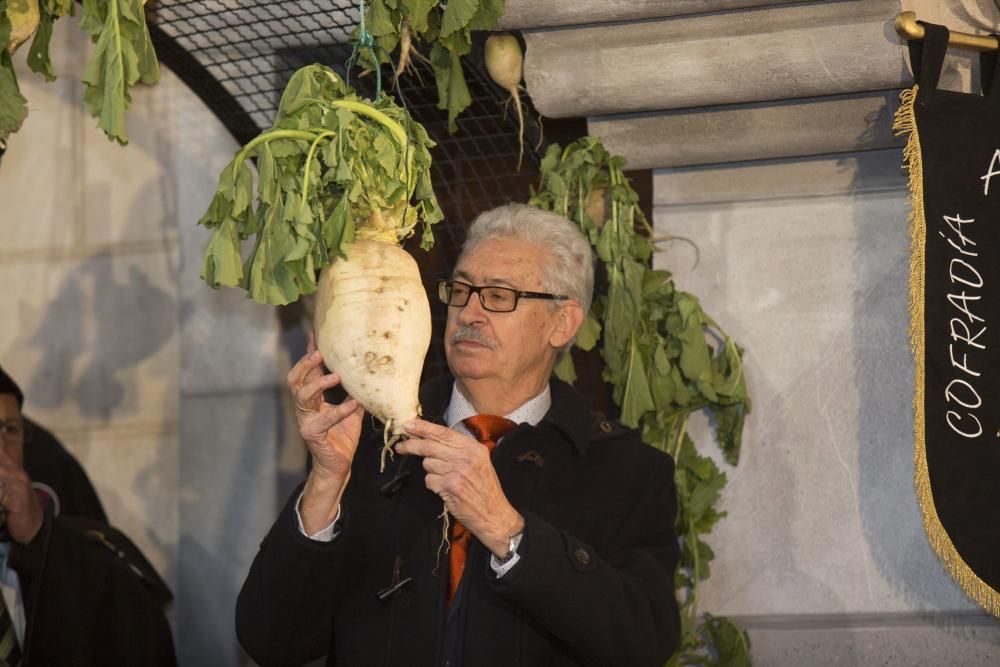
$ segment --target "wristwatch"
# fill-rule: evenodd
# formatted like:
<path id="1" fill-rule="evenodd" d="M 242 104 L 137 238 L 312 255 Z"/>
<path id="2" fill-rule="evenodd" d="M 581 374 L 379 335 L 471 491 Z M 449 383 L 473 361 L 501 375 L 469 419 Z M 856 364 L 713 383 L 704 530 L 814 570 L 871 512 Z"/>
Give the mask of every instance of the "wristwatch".
<path id="1" fill-rule="evenodd" d="M 523 537 L 523 530 L 512 534 L 509 536 L 508 545 L 508 551 L 501 557 L 497 558 L 498 563 L 502 565 L 508 562 L 516 555 L 518 547 Z"/>

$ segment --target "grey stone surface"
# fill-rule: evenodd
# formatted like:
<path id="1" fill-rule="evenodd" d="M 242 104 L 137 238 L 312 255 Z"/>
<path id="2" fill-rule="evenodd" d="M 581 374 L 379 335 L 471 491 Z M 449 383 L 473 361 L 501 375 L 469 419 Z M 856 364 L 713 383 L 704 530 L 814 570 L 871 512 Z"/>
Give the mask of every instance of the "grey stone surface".
<path id="1" fill-rule="evenodd" d="M 691 107 L 847 93 L 903 87 L 911 81 L 899 41 L 892 28 L 892 21 L 900 6 L 898 0 L 845 1 L 788 5 L 745 11 L 573 29 L 526 31 L 525 83 L 534 103 L 542 114 L 555 117 L 606 114 Z"/>
<path id="2" fill-rule="evenodd" d="M 180 523 L 183 529 L 179 549 L 179 580 L 176 605 L 179 664 L 212 667 L 219 665 L 249 664 L 235 637 L 234 618 L 236 596 L 260 543 L 276 516 L 280 501 L 276 471 L 279 439 L 282 432 L 276 389 L 222 395 L 185 397 L 181 407 L 183 448 L 180 465 Z"/>
<path id="3" fill-rule="evenodd" d="M 661 0 L 578 0 L 574 2 L 566 2 L 558 0 L 506 0 L 504 11 L 497 29 L 515 29 L 626 21 L 722 11 L 778 4 L 788 4 L 798 0 L 672 0 L 668 3 Z"/>
<path id="4" fill-rule="evenodd" d="M 865 615 L 841 617 L 793 617 L 762 619 L 753 617 L 740 619 L 750 634 L 754 664 L 766 667 L 800 666 L 819 667 L 866 667 L 876 665 L 888 667 L 926 667 L 937 666 L 994 667 L 1000 658 L 1000 623 L 983 615 Z"/>
<path id="5" fill-rule="evenodd" d="M 588 133 L 599 138 L 611 153 L 624 156 L 630 169 L 656 168 L 814 155 L 902 146 L 903 142 L 892 134 L 892 117 L 899 104 L 897 89 L 846 95 L 688 109 L 617 116 L 594 117 L 588 120 Z"/>
<path id="6" fill-rule="evenodd" d="M 867 152 L 755 161 L 728 164 L 660 169 L 654 172 L 654 205 L 738 202 L 793 197 L 899 190 L 906 185 L 906 172 L 902 169 L 902 149 L 894 148 Z"/>
<path id="7" fill-rule="evenodd" d="M 0 284 L 4 285 L 0 302 L 5 324 L 0 327 L 0 361 L 23 387 L 32 414 L 58 432 L 118 425 L 129 428 L 158 427 L 165 423 L 176 423 L 178 406 L 176 375 L 179 362 L 177 285 L 171 267 L 177 262 L 166 249 L 157 254 L 99 254 L 92 257 L 54 262 L 41 258 L 0 262 Z"/>
<path id="8" fill-rule="evenodd" d="M 257 304 L 247 298 L 242 290 L 233 288 L 212 289 L 199 278 L 205 247 L 210 239 L 210 231 L 196 224 L 206 210 L 217 185 L 219 174 L 239 147 L 218 119 L 183 84 L 179 84 L 172 101 L 172 110 L 177 126 L 185 128 L 173 149 L 179 167 L 175 172 L 180 241 L 180 268 L 178 278 L 181 295 L 181 332 L 183 351 L 181 386 L 185 395 L 197 392 L 213 393 L 269 387 L 282 379 L 275 361 L 278 344 L 278 323 L 274 307 Z"/>
<path id="9" fill-rule="evenodd" d="M 913 489 L 912 368 L 907 336 L 908 195 L 901 191 L 656 207 L 656 232 L 689 238 L 701 251 L 698 264 L 689 243 L 670 243 L 655 263 L 674 272 L 680 288 L 696 293 L 708 313 L 746 349 L 746 372 L 755 407 L 745 430 L 741 465 L 730 469 L 722 507 L 730 512 L 708 539 L 717 554 L 711 577 L 702 588 L 702 609 L 722 614 L 843 614 L 976 609 L 940 565 L 926 541 Z M 714 452 L 704 419 L 692 423 L 704 451 Z"/>

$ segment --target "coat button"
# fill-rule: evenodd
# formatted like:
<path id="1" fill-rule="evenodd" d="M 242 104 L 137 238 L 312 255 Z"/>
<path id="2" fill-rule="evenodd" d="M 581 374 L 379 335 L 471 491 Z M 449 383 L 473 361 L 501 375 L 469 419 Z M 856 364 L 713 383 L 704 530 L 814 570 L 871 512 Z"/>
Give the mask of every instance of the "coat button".
<path id="1" fill-rule="evenodd" d="M 604 433 L 609 433 L 613 430 L 613 426 L 610 422 L 606 420 L 602 420 L 600 424 L 600 428 Z"/>
<path id="2" fill-rule="evenodd" d="M 589 553 L 586 549 L 582 547 L 578 547 L 574 552 L 574 556 L 579 563 L 583 565 L 587 565 L 591 562 L 591 557 Z"/>

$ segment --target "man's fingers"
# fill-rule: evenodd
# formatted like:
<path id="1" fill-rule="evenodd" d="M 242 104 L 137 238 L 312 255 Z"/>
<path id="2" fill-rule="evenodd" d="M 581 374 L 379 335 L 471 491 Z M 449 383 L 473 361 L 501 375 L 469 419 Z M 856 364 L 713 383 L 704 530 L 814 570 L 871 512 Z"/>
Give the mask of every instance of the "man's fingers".
<path id="1" fill-rule="evenodd" d="M 310 429 L 320 433 L 324 433 L 337 424 L 347 418 L 356 413 L 363 413 L 363 409 L 355 399 L 350 399 L 338 405 L 326 405 L 309 424 Z"/>
<path id="2" fill-rule="evenodd" d="M 286 377 L 286 384 L 294 394 L 300 387 L 318 373 L 322 375 L 321 367 L 322 361 L 322 356 L 317 350 L 313 349 L 299 360 L 290 370 Z"/>
<path id="3" fill-rule="evenodd" d="M 431 440 L 446 444 L 457 444 L 457 440 L 462 437 L 459 433 L 449 428 L 423 420 L 412 420 L 403 424 L 404 430 L 409 434 L 418 438 Z"/>
<path id="4" fill-rule="evenodd" d="M 395 449 L 399 454 L 408 455 L 414 455 L 429 458 L 434 458 L 445 460 L 451 458 L 451 452 L 447 445 L 434 441 L 415 438 L 410 438 L 401 441 L 395 445 Z"/>
<path id="5" fill-rule="evenodd" d="M 434 458 L 428 457 L 424 457 L 422 460 L 422 465 L 424 469 L 428 474 L 443 475 L 453 469 L 453 465 L 451 463 Z"/>
<path id="6" fill-rule="evenodd" d="M 299 407 L 304 407 L 315 404 L 317 398 L 322 399 L 322 395 L 324 391 L 338 385 L 340 382 L 339 374 L 332 373 L 327 375 L 323 375 L 304 384 L 294 391 L 296 402 Z"/>

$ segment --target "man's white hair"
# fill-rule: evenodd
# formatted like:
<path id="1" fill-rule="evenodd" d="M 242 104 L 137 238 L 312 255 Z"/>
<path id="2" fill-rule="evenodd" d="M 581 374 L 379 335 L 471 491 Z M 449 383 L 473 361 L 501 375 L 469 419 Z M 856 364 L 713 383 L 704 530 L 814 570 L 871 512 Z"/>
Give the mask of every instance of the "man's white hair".
<path id="1" fill-rule="evenodd" d="M 584 313 L 588 313 L 592 301 L 594 280 L 594 256 L 589 242 L 575 224 L 560 215 L 523 204 L 511 203 L 485 212 L 479 215 L 470 226 L 459 259 L 482 243 L 493 239 L 516 239 L 530 243 L 548 253 L 550 260 L 542 268 L 543 291 L 568 296 L 581 304 Z"/>

